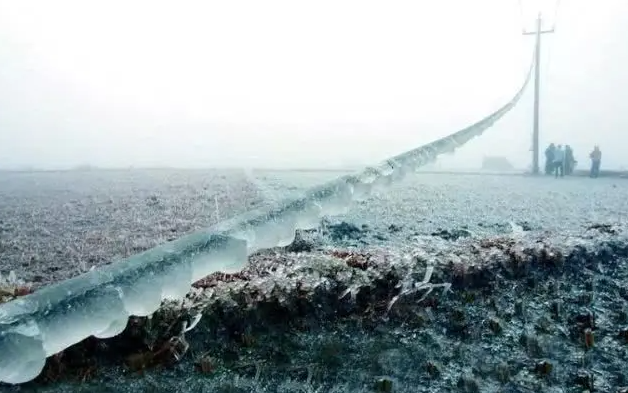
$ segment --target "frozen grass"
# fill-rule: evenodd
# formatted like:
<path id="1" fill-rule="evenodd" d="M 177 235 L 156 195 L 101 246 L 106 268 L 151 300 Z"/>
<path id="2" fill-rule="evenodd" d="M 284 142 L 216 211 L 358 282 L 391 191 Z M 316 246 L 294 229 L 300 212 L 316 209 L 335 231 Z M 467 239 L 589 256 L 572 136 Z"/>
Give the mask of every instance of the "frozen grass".
<path id="1" fill-rule="evenodd" d="M 246 178 L 242 172 L 190 171 L 157 171 L 112 171 L 0 174 L 0 272 L 15 271 L 18 276 L 37 285 L 72 277 L 90 269 L 142 251 L 202 228 L 235 214 L 246 211 L 263 202 L 257 190 Z"/>
<path id="2" fill-rule="evenodd" d="M 36 286 L 74 276 L 95 266 L 99 266 L 144 250 L 264 203 L 264 195 L 288 195 L 337 176 L 333 173 L 297 173 L 283 172 L 245 173 L 241 171 L 132 170 L 46 173 L 0 173 L 0 271 L 5 274 L 12 270 L 20 277 Z M 427 235 L 444 228 L 449 230 L 465 228 L 476 237 L 511 232 L 510 222 L 522 223 L 532 230 L 569 231 L 597 223 L 626 224 L 626 216 L 617 212 L 628 211 L 628 182 L 616 179 L 567 178 L 563 179 L 489 176 L 417 175 L 366 202 L 358 203 L 343 219 L 348 222 L 369 225 L 373 235 L 367 242 L 393 241 L 401 245 L 413 237 Z M 387 229 L 392 226 L 399 228 L 394 234 Z M 250 178 L 253 174 L 259 177 L 254 183 Z"/>
<path id="3" fill-rule="evenodd" d="M 13 300 L 18 297 L 26 295 L 32 292 L 32 285 L 28 283 L 24 282 L 24 280 L 18 279 L 14 271 L 10 271 L 6 276 L 0 275 L 0 303 L 7 302 Z"/>

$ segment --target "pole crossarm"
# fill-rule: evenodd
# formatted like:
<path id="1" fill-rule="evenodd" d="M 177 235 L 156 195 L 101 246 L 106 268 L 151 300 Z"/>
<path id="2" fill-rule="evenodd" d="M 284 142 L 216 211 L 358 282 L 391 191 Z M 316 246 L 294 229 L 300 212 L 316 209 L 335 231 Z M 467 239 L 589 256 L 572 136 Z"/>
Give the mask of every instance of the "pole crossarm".
<path id="1" fill-rule="evenodd" d="M 549 29 L 551 30 L 543 30 L 538 32 L 534 31 L 531 32 L 523 31 L 522 35 L 531 35 L 544 34 L 553 33 L 556 31 L 553 29 Z"/>

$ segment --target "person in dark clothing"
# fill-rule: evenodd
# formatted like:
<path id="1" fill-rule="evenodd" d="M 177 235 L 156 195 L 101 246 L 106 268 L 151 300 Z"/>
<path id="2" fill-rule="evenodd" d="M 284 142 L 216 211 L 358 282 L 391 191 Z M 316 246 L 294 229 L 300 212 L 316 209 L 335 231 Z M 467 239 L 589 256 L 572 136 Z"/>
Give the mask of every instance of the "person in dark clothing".
<path id="1" fill-rule="evenodd" d="M 575 165 L 576 162 L 574 156 L 572 148 L 568 145 L 566 145 L 565 148 L 565 165 L 564 167 L 565 171 L 565 175 L 571 175 L 573 172 Z"/>
<path id="2" fill-rule="evenodd" d="M 593 150 L 590 154 L 591 162 L 591 168 L 590 177 L 595 178 L 599 176 L 600 167 L 602 155 L 601 151 L 597 145 L 596 145 Z"/>
<path id="3" fill-rule="evenodd" d="M 554 166 L 554 174 L 556 178 L 565 176 L 564 175 L 564 167 L 565 151 L 563 150 L 562 145 L 558 144 L 554 152 L 554 158 L 553 162 Z"/>
<path id="4" fill-rule="evenodd" d="M 545 156 L 546 160 L 545 165 L 545 171 L 546 175 L 551 175 L 554 171 L 554 155 L 555 147 L 554 143 L 552 143 L 546 148 L 545 152 Z"/>

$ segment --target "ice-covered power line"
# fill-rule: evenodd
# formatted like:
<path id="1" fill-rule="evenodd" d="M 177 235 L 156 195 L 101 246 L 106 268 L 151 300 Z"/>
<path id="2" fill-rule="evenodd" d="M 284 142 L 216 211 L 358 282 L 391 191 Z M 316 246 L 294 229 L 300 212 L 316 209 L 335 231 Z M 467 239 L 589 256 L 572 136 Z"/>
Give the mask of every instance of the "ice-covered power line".
<path id="1" fill-rule="evenodd" d="M 0 381 L 15 384 L 26 382 L 36 378 L 43 369 L 47 358 L 89 337 L 108 338 L 118 335 L 126 328 L 129 316 L 149 316 L 159 308 L 163 300 L 182 300 L 189 291 L 191 284 L 216 271 L 227 272 L 238 272 L 246 265 L 249 255 L 257 250 L 288 245 L 294 240 L 297 229 L 311 229 L 319 226 L 321 218 L 345 212 L 353 202 L 367 198 L 373 190 L 385 188 L 420 167 L 435 160 L 439 155 L 452 152 L 483 133 L 517 104 L 530 78 L 530 68 L 523 84 L 510 101 L 494 112 L 468 127 L 433 142 L 405 152 L 355 174 L 342 177 L 307 191 L 299 197 L 289 199 L 274 207 L 256 210 L 122 260 L 76 277 L 44 288 L 34 293 L 0 305 Z"/>

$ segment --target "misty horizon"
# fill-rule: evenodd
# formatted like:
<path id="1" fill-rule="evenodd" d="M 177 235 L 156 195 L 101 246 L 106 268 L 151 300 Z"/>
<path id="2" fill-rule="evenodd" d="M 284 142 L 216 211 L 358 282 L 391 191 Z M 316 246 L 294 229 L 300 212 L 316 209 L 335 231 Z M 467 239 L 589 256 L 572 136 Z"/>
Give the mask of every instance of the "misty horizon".
<path id="1" fill-rule="evenodd" d="M 625 40 L 628 30 L 621 17 L 628 8 L 628 3 L 612 0 L 597 5 L 581 0 L 561 3 L 559 19 L 555 19 L 556 0 L 523 0 L 521 10 L 516 1 L 482 0 L 473 3 L 453 0 L 427 4 L 398 0 L 386 4 L 351 0 L 310 4 L 276 0 L 261 4 L 245 0 L 230 2 L 185 2 L 172 6 L 152 2 L 92 4 L 70 0 L 52 3 L 33 0 L 0 4 L 0 168 L 67 169 L 85 165 L 103 168 L 137 167 L 228 168 L 317 168 L 366 166 L 448 135 L 470 125 L 504 104 L 521 84 L 530 65 L 534 38 L 520 34 L 523 28 L 532 31 L 538 10 L 543 12 L 544 29 L 556 26 L 556 33 L 543 36 L 541 64 L 541 106 L 540 129 L 541 153 L 550 142 L 572 145 L 580 170 L 589 166 L 588 154 L 595 144 L 602 146 L 602 168 L 617 169 L 627 165 L 623 150 L 628 119 L 620 106 L 628 99 Z M 533 85 L 529 85 L 518 106 L 484 134 L 438 164 L 446 168 L 479 168 L 484 156 L 505 156 L 518 168 L 527 169 L 531 163 Z"/>

